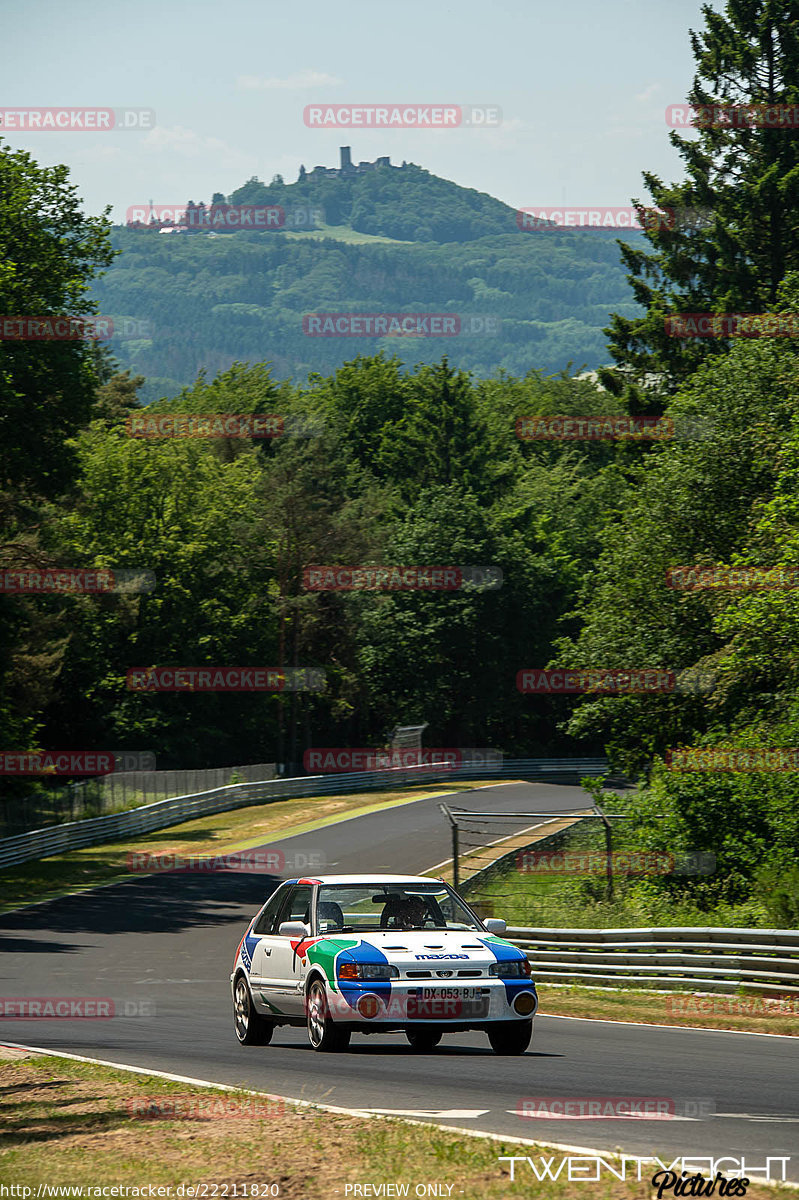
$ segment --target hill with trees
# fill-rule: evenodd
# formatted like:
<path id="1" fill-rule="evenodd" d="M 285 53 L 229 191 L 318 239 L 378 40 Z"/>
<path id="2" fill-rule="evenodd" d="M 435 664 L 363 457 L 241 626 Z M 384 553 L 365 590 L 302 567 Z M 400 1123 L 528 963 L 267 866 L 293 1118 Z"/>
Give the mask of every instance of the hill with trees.
<path id="1" fill-rule="evenodd" d="M 606 385 L 537 369 L 553 328 L 578 363 L 585 330 L 618 281 L 614 242 L 589 234 L 496 235 L 465 242 L 367 246 L 309 236 L 239 234 L 215 239 L 117 231 L 112 242 L 125 251 L 93 293 L 105 309 L 154 320 L 153 339 L 128 346 L 130 358 L 178 377 L 204 361 L 210 369 L 150 413 L 274 413 L 312 418 L 306 437 L 134 438 L 126 425 L 141 385 L 93 343 L 0 342 L 2 563 L 8 570 L 63 566 L 150 569 L 157 583 L 150 593 L 32 595 L 0 592 L 0 738 L 12 750 L 127 747 L 154 751 L 161 768 L 271 761 L 298 764 L 309 746 L 382 746 L 393 725 L 428 723 L 428 745 L 493 747 L 514 755 L 608 752 L 616 765 L 641 774 L 644 786 L 619 800 L 630 847 L 716 855 L 711 876 L 651 876 L 622 883 L 638 923 L 668 923 L 679 900 L 681 922 L 790 926 L 799 918 L 799 704 L 799 347 L 795 336 L 665 340 L 663 316 L 693 311 L 798 312 L 799 225 L 792 201 L 799 173 L 796 133 L 752 122 L 700 130 L 688 153 L 692 200 L 718 212 L 710 231 L 647 231 L 627 262 L 640 315 L 616 308 L 609 336 L 617 368 L 600 373 Z M 90 311 L 85 288 L 112 256 L 110 229 L 82 215 L 64 168 L 43 168 L 0 143 L 0 294 L 4 313 Z M 693 36 L 698 75 L 690 100 L 715 107 L 793 105 L 799 45 L 797 0 L 730 0 L 723 14 L 705 8 L 706 32 Z M 304 312 L 345 307 L 355 296 L 362 310 L 397 311 L 406 305 L 498 315 L 509 324 L 503 341 L 432 343 L 335 346 L 333 367 L 321 369 L 323 339 L 300 339 Z M 492 565 L 502 570 L 502 588 L 450 591 L 311 591 L 303 573 L 308 565 Z M 125 683 L 131 666 L 320 667 L 327 682 L 319 692 L 134 692 Z M 522 694 L 516 683 L 519 670 L 546 666 L 704 674 L 708 685 L 654 693 Z M 659 441 L 523 441 L 515 433 L 519 416 L 625 414 L 643 411 L 672 417 L 679 435 Z M 669 570 L 713 567 L 727 583 L 681 590 L 669 584 Z M 572 914 L 601 925 L 596 880 L 576 881 Z M 726 754 L 727 768 L 673 769 L 671 750 Z M 31 783 L 2 777 L 0 795 L 8 812 Z M 253 363 L 229 364 L 242 328 Z M 663 185 L 650 178 L 656 203 L 690 185 Z M 283 368 L 301 354 L 308 378 Z M 762 220 L 752 221 L 747 205 L 763 201 Z"/>

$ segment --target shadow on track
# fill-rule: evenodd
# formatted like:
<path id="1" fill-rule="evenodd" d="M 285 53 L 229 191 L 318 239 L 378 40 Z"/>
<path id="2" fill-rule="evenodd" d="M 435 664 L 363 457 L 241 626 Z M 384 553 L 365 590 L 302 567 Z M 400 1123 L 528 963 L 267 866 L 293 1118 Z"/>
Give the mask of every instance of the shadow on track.
<path id="1" fill-rule="evenodd" d="M 61 898 L 0 916 L 0 928 L 9 931 L 46 931 L 52 933 L 79 933 L 175 932 L 191 927 L 224 923 L 243 925 L 240 906 L 245 905 L 254 913 L 281 882 L 278 876 L 251 872 L 219 871 L 203 873 L 169 872 L 128 881 L 116 885 Z M 62 950 L 72 948 L 40 943 L 17 944 L 14 938 L 13 950 L 53 948 Z"/>

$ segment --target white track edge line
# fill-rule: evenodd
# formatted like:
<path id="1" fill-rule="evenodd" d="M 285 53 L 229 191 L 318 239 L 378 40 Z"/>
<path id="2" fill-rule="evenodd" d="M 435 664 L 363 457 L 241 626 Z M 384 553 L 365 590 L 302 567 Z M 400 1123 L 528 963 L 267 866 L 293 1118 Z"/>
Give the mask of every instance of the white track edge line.
<path id="1" fill-rule="evenodd" d="M 686 1030 L 701 1033 L 712 1032 L 737 1035 L 788 1039 L 791 1042 L 799 1044 L 799 1039 L 796 1035 L 767 1033 L 757 1031 L 724 1029 L 713 1027 L 709 1027 L 685 1025 L 666 1025 L 650 1022 L 626 1021 L 617 1021 L 608 1019 L 579 1017 L 570 1015 L 545 1013 L 537 1009 L 536 1017 L 564 1020 L 572 1020 L 593 1023 L 612 1024 L 622 1026 L 636 1026 L 670 1030 L 682 1032 Z"/>
<path id="2" fill-rule="evenodd" d="M 626 1153 L 618 1148 L 611 1151 L 590 1147 L 578 1146 L 520 1137 L 439 1124 L 433 1120 L 424 1121 L 400 1116 L 388 1116 L 364 1110 L 355 1109 L 281 1096 L 252 1089 L 237 1088 L 233 1086 L 157 1070 L 112 1062 L 79 1055 L 16 1043 L 2 1042 L 0 1046 L 96 1065 L 100 1065 L 127 1072 L 231 1092 L 240 1092 L 247 1095 L 262 1096 L 272 1100 L 282 1100 L 297 1106 L 328 1111 L 361 1119 L 398 1121 L 404 1124 L 426 1128 L 434 1128 L 464 1136 L 517 1145 L 537 1146 L 583 1155 L 616 1158 L 634 1158 L 643 1156 Z M 760 1186 L 799 1188 L 799 1184 L 780 1181 L 768 1182 Z"/>

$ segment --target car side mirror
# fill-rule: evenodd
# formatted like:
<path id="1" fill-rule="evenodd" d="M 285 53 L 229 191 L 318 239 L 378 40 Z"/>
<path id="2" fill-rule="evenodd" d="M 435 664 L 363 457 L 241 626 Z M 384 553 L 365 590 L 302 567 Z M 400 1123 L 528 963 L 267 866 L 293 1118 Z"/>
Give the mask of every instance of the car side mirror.
<path id="1" fill-rule="evenodd" d="M 488 918 L 484 920 L 484 924 L 488 932 L 498 935 L 505 934 L 507 927 L 506 920 L 499 918 Z"/>
<path id="2" fill-rule="evenodd" d="M 279 935 L 293 938 L 304 938 L 308 936 L 310 932 L 310 928 L 304 922 L 293 920 L 283 922 L 279 925 L 278 932 Z"/>

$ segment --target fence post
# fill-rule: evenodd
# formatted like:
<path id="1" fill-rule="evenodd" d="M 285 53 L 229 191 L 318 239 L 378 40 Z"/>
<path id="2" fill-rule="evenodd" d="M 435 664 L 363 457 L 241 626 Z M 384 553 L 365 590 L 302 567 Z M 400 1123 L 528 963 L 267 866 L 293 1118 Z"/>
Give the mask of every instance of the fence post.
<path id="1" fill-rule="evenodd" d="M 614 897 L 612 856 L 613 852 L 612 845 L 612 828 L 611 824 L 600 807 L 595 804 L 594 806 L 595 810 L 602 820 L 605 828 L 606 863 L 607 885 L 607 900 L 612 901 Z"/>
<path id="2" fill-rule="evenodd" d="M 459 886 L 459 848 L 458 825 L 449 807 L 446 803 L 439 803 L 438 807 L 450 823 L 451 828 L 452 846 L 453 878 L 453 888 L 457 893 Z"/>

